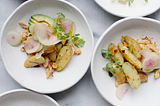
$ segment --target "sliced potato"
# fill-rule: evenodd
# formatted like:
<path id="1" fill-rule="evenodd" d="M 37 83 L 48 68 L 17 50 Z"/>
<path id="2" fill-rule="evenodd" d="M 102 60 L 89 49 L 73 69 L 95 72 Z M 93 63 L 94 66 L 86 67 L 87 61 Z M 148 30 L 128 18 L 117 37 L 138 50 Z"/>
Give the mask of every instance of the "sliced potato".
<path id="1" fill-rule="evenodd" d="M 56 61 L 57 55 L 57 53 L 56 52 L 52 52 L 54 53 L 51 53 L 48 55 L 49 59 L 53 60 L 51 61 Z"/>
<path id="2" fill-rule="evenodd" d="M 128 48 L 125 47 L 122 43 L 118 43 L 118 48 L 124 58 L 138 69 L 141 69 L 143 67 L 141 61 L 140 63 L 140 59 L 139 61 L 128 49 Z"/>
<path id="3" fill-rule="evenodd" d="M 119 52 L 118 51 L 115 55 L 116 59 L 119 59 L 120 64 L 118 65 L 122 65 L 124 63 L 124 59 L 121 53 Z"/>
<path id="4" fill-rule="evenodd" d="M 56 44 L 56 48 L 57 52 L 59 52 L 63 45 L 61 43 L 57 43 L 59 44 Z"/>
<path id="5" fill-rule="evenodd" d="M 132 87 L 136 89 L 138 89 L 141 83 L 141 81 L 137 71 L 129 62 L 126 62 L 122 65 L 123 71 L 125 74 L 128 81 L 131 86 Z"/>
<path id="6" fill-rule="evenodd" d="M 122 37 L 121 40 L 126 42 L 128 45 L 128 47 L 130 48 L 129 52 L 130 50 L 132 54 L 133 53 L 136 58 L 140 59 L 141 57 L 141 53 L 140 55 L 141 48 L 137 41 L 132 38 L 128 36 L 124 36 L 126 37 Z"/>
<path id="7" fill-rule="evenodd" d="M 32 56 L 31 56 L 25 61 L 24 66 L 27 68 L 33 67 L 39 65 L 43 64 L 45 61 L 45 60 L 41 55 L 41 57 L 34 55 Z"/>
<path id="8" fill-rule="evenodd" d="M 57 66 L 56 71 L 61 71 L 66 65 L 69 61 L 72 55 L 73 51 L 71 46 L 63 46 L 59 53 L 55 63 L 58 64 L 58 68 Z"/>
<path id="9" fill-rule="evenodd" d="M 112 60 L 114 55 L 116 58 L 117 59 L 119 59 L 120 63 L 119 65 L 122 65 L 124 62 L 123 56 L 121 54 L 118 50 L 117 46 L 113 43 L 110 43 L 108 47 L 108 50 L 110 50 L 112 54 L 111 58 L 112 56 Z"/>
<path id="10" fill-rule="evenodd" d="M 117 53 L 118 52 L 118 48 L 117 47 L 114 43 L 110 43 L 108 47 L 108 50 L 110 50 L 112 54 L 112 56 L 114 56 L 116 52 Z"/>
<path id="11" fill-rule="evenodd" d="M 44 55 L 47 54 L 51 53 L 56 50 L 56 46 L 55 45 L 51 45 L 49 46 L 44 46 L 44 51 L 45 49 L 44 54 Z"/>
<path id="12" fill-rule="evenodd" d="M 117 79 L 118 84 L 122 84 L 125 83 L 126 77 L 125 79 L 125 74 L 122 72 L 121 72 L 120 68 L 116 68 L 116 65 L 113 63 L 109 63 L 107 64 L 112 64 L 113 68 L 115 71 L 113 72 L 114 71 L 110 71 Z"/>
<path id="13" fill-rule="evenodd" d="M 148 77 L 145 73 L 141 72 L 138 72 L 138 74 L 140 78 L 141 82 L 147 82 L 148 81 Z"/>

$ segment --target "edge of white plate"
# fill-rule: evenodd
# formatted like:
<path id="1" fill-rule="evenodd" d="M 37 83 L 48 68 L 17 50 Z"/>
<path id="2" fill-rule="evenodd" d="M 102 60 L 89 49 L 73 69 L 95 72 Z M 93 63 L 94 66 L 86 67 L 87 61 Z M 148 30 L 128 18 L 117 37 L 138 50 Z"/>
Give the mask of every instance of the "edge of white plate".
<path id="1" fill-rule="evenodd" d="M 0 94 L 0 99 L 3 95 L 4 96 L 11 93 L 20 92 L 27 92 L 31 93 L 35 94 L 33 93 L 38 94 L 34 92 L 24 89 L 16 89 L 8 91 L 7 91 L 3 93 Z M 48 99 L 55 104 L 57 105 L 55 106 L 60 106 L 54 99 L 46 95 L 37 94 L 40 95 L 46 97 Z"/>
<path id="2" fill-rule="evenodd" d="M 87 26 L 89 29 L 89 31 L 91 35 L 92 47 L 91 47 L 93 52 L 94 48 L 94 40 L 93 33 L 86 18 L 82 12 L 81 11 L 81 10 L 76 7 L 76 6 L 69 2 L 65 0 L 54 0 L 57 1 L 62 2 L 72 7 L 81 14 L 81 15 L 85 21 L 87 25 Z M 42 92 L 38 91 L 28 88 L 22 84 L 19 83 L 20 85 L 30 90 L 34 91 L 38 93 L 46 94 L 57 93 L 63 91 L 64 91 L 70 88 L 80 81 L 86 73 L 90 65 L 92 56 L 90 58 L 90 62 L 88 63 L 88 67 L 86 69 L 85 73 L 81 76 L 79 80 L 78 80 L 70 86 L 65 88 L 62 90 L 61 90 L 54 92 Z M 22 6 L 30 2 L 37 1 L 39 0 L 29 0 L 24 2 L 16 8 L 7 19 L 3 25 L 2 28 L 0 35 L 1 33 L 0 38 L 0 43 L 2 39 L 3 34 L 2 36 L 5 27 L 8 22 L 12 16 L 13 16 L 15 12 L 19 10 Z M 2 50 L 1 46 L 1 42 L 0 45 L 0 53 L 2 60 L 3 60 L 3 55 L 1 51 Z M 7 71 L 7 68 L 4 62 L 4 61 L 2 61 L 6 69 Z M 19 82 L 13 78 L 10 74 L 11 73 L 7 73 L 17 82 Z"/>
<path id="3" fill-rule="evenodd" d="M 92 79 L 96 87 L 96 88 L 102 97 L 111 104 L 114 105 L 115 105 L 114 102 L 112 102 L 108 100 L 106 100 L 108 99 L 103 96 L 105 95 L 101 93 L 99 88 L 97 86 L 96 82 L 94 78 L 94 70 L 93 65 L 95 54 L 95 53 L 97 50 L 100 43 L 107 33 L 114 27 L 119 24 L 124 22 L 124 21 L 136 19 L 141 20 L 150 21 L 156 23 L 160 23 L 160 21 L 154 19 L 143 17 L 127 17 L 129 18 L 124 18 L 117 21 L 113 23 L 110 27 L 105 30 L 103 34 L 102 34 L 97 42 L 97 44 L 96 44 L 92 55 L 91 64 L 91 73 Z"/>
<path id="4" fill-rule="evenodd" d="M 108 10 L 99 4 L 99 2 L 96 2 L 99 0 L 94 0 L 100 7 L 109 13 L 116 16 L 124 18 L 125 17 L 131 17 L 133 16 L 124 15 L 120 15 L 116 13 L 114 13 Z M 160 5 L 159 8 L 157 8 L 149 13 L 140 15 L 141 16 L 134 16 L 136 17 L 140 17 L 147 16 L 153 13 L 154 13 L 160 9 Z"/>

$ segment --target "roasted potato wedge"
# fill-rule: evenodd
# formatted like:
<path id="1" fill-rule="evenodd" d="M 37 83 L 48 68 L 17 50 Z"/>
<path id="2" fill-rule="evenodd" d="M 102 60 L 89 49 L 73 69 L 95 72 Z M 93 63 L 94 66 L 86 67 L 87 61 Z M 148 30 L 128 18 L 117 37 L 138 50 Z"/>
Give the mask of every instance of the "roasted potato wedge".
<path id="1" fill-rule="evenodd" d="M 56 46 L 55 45 L 52 45 L 48 46 L 44 46 L 44 54 L 48 54 L 51 53 L 56 50 Z"/>
<path id="2" fill-rule="evenodd" d="M 137 59 L 128 49 L 128 48 L 125 47 L 122 43 L 118 43 L 118 48 L 124 58 L 134 66 L 138 69 L 141 69 L 143 67 L 141 62 L 139 62 L 141 61 Z"/>
<path id="3" fill-rule="evenodd" d="M 141 82 L 147 82 L 148 81 L 148 77 L 145 73 L 141 72 L 138 72 L 138 74 L 140 78 Z"/>
<path id="4" fill-rule="evenodd" d="M 59 65 L 58 66 L 56 69 L 56 71 L 61 71 L 66 65 L 69 61 L 72 55 L 73 51 L 71 46 L 63 46 L 61 50 L 60 50 L 57 58 L 55 63 Z"/>
<path id="5" fill-rule="evenodd" d="M 112 64 L 113 68 L 115 71 L 114 72 L 109 70 L 117 79 L 118 84 L 122 84 L 125 83 L 126 77 L 125 79 L 125 74 L 122 72 L 121 72 L 120 68 L 116 68 L 116 65 L 113 63 L 109 63 L 107 64 Z"/>
<path id="6" fill-rule="evenodd" d="M 110 50 L 112 54 L 111 58 L 112 56 L 112 59 L 114 55 L 116 58 L 117 59 L 119 59 L 120 63 L 119 65 L 122 65 L 124 62 L 123 56 L 122 55 L 118 50 L 117 46 L 113 43 L 110 43 L 108 47 L 108 50 Z"/>
<path id="7" fill-rule="evenodd" d="M 108 47 L 108 50 L 110 50 L 112 54 L 112 56 L 114 56 L 116 52 L 117 53 L 118 52 L 118 48 L 117 47 L 114 43 L 110 43 Z"/>
<path id="8" fill-rule="evenodd" d="M 124 63 L 124 59 L 121 53 L 119 52 L 118 51 L 115 55 L 116 59 L 119 59 L 120 64 L 118 65 L 122 65 Z"/>
<path id="9" fill-rule="evenodd" d="M 34 55 L 32 56 L 31 56 L 24 62 L 24 66 L 27 68 L 29 68 L 39 65 L 43 64 L 45 61 L 45 60 L 41 55 L 41 57 Z"/>
<path id="10" fill-rule="evenodd" d="M 122 66 L 123 71 L 125 74 L 128 81 L 131 86 L 132 87 L 136 89 L 138 89 L 141 83 L 141 81 L 137 71 L 129 62 L 125 62 Z"/>
<path id="11" fill-rule="evenodd" d="M 141 48 L 137 41 L 136 41 L 132 38 L 128 36 L 123 37 L 122 35 L 121 39 L 122 41 L 127 43 L 129 48 L 129 51 L 134 54 L 135 57 L 139 59 L 141 58 L 141 53 L 140 55 Z"/>
<path id="12" fill-rule="evenodd" d="M 57 53 L 55 52 L 51 53 L 47 56 L 53 61 L 56 61 L 57 55 Z"/>

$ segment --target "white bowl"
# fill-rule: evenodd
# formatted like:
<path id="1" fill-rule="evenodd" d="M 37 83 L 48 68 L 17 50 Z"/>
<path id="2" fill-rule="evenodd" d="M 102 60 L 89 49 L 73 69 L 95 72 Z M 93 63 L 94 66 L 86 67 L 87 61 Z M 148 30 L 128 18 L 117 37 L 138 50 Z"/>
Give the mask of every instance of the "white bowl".
<path id="1" fill-rule="evenodd" d="M 132 3 L 129 7 L 128 2 L 126 3 L 122 3 L 117 1 L 119 0 L 95 0 L 95 2 L 103 8 L 103 9 L 112 14 L 120 17 L 138 16 L 146 16 L 151 14 L 158 10 L 160 7 L 160 0 L 148 0 L 148 3 L 145 2 L 145 0 L 134 0 L 133 5 Z"/>
<path id="2" fill-rule="evenodd" d="M 117 46 L 118 42 L 120 42 L 122 34 L 124 36 L 130 36 L 133 38 L 138 38 L 148 36 L 153 37 L 153 41 L 160 45 L 159 40 L 160 42 L 160 22 L 152 19 L 139 17 L 135 18 L 130 17 L 132 18 L 126 18 L 116 22 L 107 29 L 102 35 L 99 39 L 95 47 L 91 63 L 91 71 L 93 80 L 99 92 L 104 98 L 106 100 L 110 103 L 115 106 L 152 106 L 160 106 L 160 102 L 158 102 L 160 97 L 160 79 L 155 80 L 153 73 L 149 74 L 147 83 L 142 83 L 138 89 L 137 90 L 130 87 L 126 93 L 125 94 L 121 101 L 116 97 L 115 77 L 110 77 L 108 76 L 108 72 L 102 69 L 109 61 L 104 59 L 101 55 L 101 49 L 107 49 L 109 44 L 114 42 Z"/>
<path id="3" fill-rule="evenodd" d="M 55 100 L 48 96 L 35 93 L 32 92 L 24 89 L 18 89 L 14 90 L 8 91 L 7 92 L 0 94 L 0 106 L 59 106 L 59 105 Z"/>
<path id="4" fill-rule="evenodd" d="M 5 23 L 2 29 L 1 36 L 1 47 L 0 45 L 1 50 L 1 54 L 3 62 L 7 71 L 13 79 L 17 81 L 18 83 L 24 87 L 37 92 L 42 93 L 54 93 L 66 90 L 75 84 L 83 77 L 87 70 L 89 66 L 94 45 L 93 36 L 92 32 L 86 19 L 82 12 L 76 7 L 70 3 L 66 1 L 46 0 L 34 0 L 30 0 L 32 1 L 27 1 L 20 5 L 9 17 Z M 25 68 L 23 64 L 27 58 L 27 55 L 23 52 L 19 51 L 22 45 L 17 47 L 13 47 L 8 44 L 5 39 L 5 35 L 7 31 L 12 30 L 16 30 L 20 32 L 22 32 L 22 27 L 18 24 L 20 20 L 21 21 L 28 23 L 29 20 L 32 15 L 37 14 L 43 14 L 47 15 L 51 17 L 56 17 L 58 12 L 62 12 L 67 18 L 71 19 L 75 22 L 76 26 L 76 33 L 79 33 L 82 37 L 83 35 L 85 42 L 86 40 L 85 46 L 81 48 L 83 52 L 79 55 L 73 55 L 73 56 L 65 68 L 60 72 L 55 72 L 53 73 L 53 77 L 50 79 L 46 79 L 46 73 L 43 67 L 35 68 Z"/>

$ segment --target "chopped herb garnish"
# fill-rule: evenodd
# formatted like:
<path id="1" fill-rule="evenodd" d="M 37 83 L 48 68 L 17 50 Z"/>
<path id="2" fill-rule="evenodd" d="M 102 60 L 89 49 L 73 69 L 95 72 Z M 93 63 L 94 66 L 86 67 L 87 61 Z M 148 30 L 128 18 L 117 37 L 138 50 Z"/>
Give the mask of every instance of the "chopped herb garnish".
<path id="1" fill-rule="evenodd" d="M 59 31 L 65 32 L 64 28 L 60 27 L 59 26 Z"/>
<path id="2" fill-rule="evenodd" d="M 57 37 L 59 40 L 63 40 L 62 37 L 62 33 L 58 33 L 57 36 Z"/>
<path id="3" fill-rule="evenodd" d="M 55 20 L 54 19 L 52 26 L 55 30 L 56 28 L 57 30 L 58 26 Z"/>
<path id="4" fill-rule="evenodd" d="M 111 78 L 113 75 L 109 70 L 108 74 Z"/>
<path id="5" fill-rule="evenodd" d="M 135 1 L 133 0 L 129 0 L 128 3 L 129 6 Z M 148 0 L 145 0 L 146 3 L 148 3 Z"/>
<path id="6" fill-rule="evenodd" d="M 75 36 L 79 36 L 81 34 L 75 34 Z"/>
<path id="7" fill-rule="evenodd" d="M 50 35 L 48 35 L 47 37 L 48 41 L 50 39 Z"/>
<path id="8" fill-rule="evenodd" d="M 128 48 L 129 52 L 131 48 L 131 47 L 130 45 Z"/>
<path id="9" fill-rule="evenodd" d="M 57 23 L 59 26 L 61 23 L 61 21 L 59 19 Z"/>
<path id="10" fill-rule="evenodd" d="M 101 52 L 102 56 L 103 57 L 107 59 L 111 59 L 111 51 L 107 49 L 108 50 L 102 49 L 102 54 Z"/>
<path id="11" fill-rule="evenodd" d="M 65 15 L 62 13 L 61 12 L 57 13 L 57 14 L 60 19 L 65 18 Z"/>
<path id="12" fill-rule="evenodd" d="M 158 69 L 154 69 L 154 70 L 149 73 L 152 73 L 154 72 Z"/>
<path id="13" fill-rule="evenodd" d="M 148 3 L 148 0 L 146 0 L 144 1 Z"/>
<path id="14" fill-rule="evenodd" d="M 58 32 L 56 31 L 58 30 L 54 29 L 52 34 L 54 34 Z"/>
<path id="15" fill-rule="evenodd" d="M 83 39 L 79 39 L 77 43 L 79 46 L 84 47 L 82 46 L 86 43 L 85 42 Z"/>

